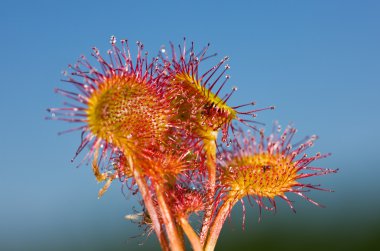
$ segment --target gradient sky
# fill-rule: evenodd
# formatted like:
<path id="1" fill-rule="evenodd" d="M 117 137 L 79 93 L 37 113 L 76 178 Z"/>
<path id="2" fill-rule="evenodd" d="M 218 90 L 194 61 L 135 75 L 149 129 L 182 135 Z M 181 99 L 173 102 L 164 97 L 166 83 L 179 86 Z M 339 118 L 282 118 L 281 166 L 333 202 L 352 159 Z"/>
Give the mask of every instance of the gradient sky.
<path id="1" fill-rule="evenodd" d="M 326 209 L 315 208 L 300 200 L 296 203 L 302 210 L 300 220 L 307 214 L 333 226 L 340 225 L 347 230 L 346 242 L 350 242 L 356 231 L 373 234 L 373 226 L 379 231 L 380 215 L 380 203 L 378 199 L 380 168 L 379 128 L 380 122 L 380 1 L 374 1 L 180 1 L 37 1 L 14 1 L 2 0 L 0 7 L 0 81 L 1 87 L 0 110 L 1 114 L 0 133 L 0 250 L 97 250 L 103 245 L 128 250 L 143 250 L 137 244 L 138 240 L 128 238 L 140 232 L 135 225 L 122 219 L 124 215 L 133 212 L 132 207 L 138 205 L 135 198 L 126 199 L 121 195 L 119 183 L 114 185 L 101 200 L 97 199 L 98 186 L 88 166 L 77 168 L 70 161 L 79 143 L 79 133 L 57 137 L 57 132 L 70 127 L 68 124 L 43 120 L 47 115 L 46 108 L 60 105 L 62 98 L 52 92 L 54 88 L 66 86 L 60 80 L 62 71 L 82 54 L 89 56 L 91 46 L 97 46 L 104 53 L 109 46 L 109 37 L 128 38 L 131 42 L 141 40 L 151 55 L 155 55 L 160 47 L 171 41 L 179 44 L 183 37 L 195 42 L 199 49 L 211 41 L 210 53 L 219 52 L 213 62 L 226 55 L 230 56 L 231 76 L 230 87 L 236 86 L 240 88 L 230 101 L 231 106 L 254 100 L 261 106 L 276 105 L 277 110 L 258 113 L 258 120 L 270 126 L 275 119 L 284 125 L 291 122 L 299 129 L 299 136 L 314 134 L 321 136 L 312 151 L 333 152 L 332 157 L 318 162 L 322 166 L 341 169 L 339 174 L 317 178 L 317 182 L 334 189 L 335 193 L 313 193 L 312 197 L 327 205 Z M 254 222 L 258 212 L 253 211 L 248 217 Z M 296 218 L 286 209 L 283 217 Z M 149 240 L 144 247 L 148 248 L 156 242 Z M 236 217 L 236 222 L 240 225 L 241 217 Z"/>

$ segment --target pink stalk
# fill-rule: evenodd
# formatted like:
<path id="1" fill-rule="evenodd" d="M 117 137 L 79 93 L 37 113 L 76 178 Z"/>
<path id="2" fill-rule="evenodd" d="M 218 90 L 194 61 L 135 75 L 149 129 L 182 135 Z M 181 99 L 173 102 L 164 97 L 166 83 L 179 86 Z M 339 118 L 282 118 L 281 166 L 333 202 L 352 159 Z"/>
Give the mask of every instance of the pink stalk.
<path id="1" fill-rule="evenodd" d="M 207 160 L 208 176 L 208 188 L 207 197 L 204 216 L 200 236 L 200 240 L 203 245 L 212 219 L 212 215 L 214 208 L 214 197 L 215 193 L 216 173 L 216 146 L 217 132 L 215 131 L 211 133 L 212 137 L 211 139 L 205 139 L 204 141 Z"/>
<path id="2" fill-rule="evenodd" d="M 224 223 L 232 208 L 236 203 L 238 201 L 236 198 L 232 197 L 224 202 L 220 208 L 215 218 L 210 227 L 209 235 L 208 235 L 204 249 L 206 251 L 210 251 L 214 250 L 219 236 L 222 229 Z"/>
<path id="3" fill-rule="evenodd" d="M 180 216 L 179 221 L 184 232 L 188 238 L 192 247 L 194 251 L 201 251 L 203 250 L 202 247 L 200 240 L 197 234 L 193 229 L 186 218 Z"/>
<path id="4" fill-rule="evenodd" d="M 147 184 L 145 180 L 141 174 L 141 169 L 138 167 L 133 165 L 133 160 L 131 156 L 127 156 L 128 160 L 131 170 L 133 170 L 133 174 L 144 202 L 144 204 L 148 212 L 153 224 L 153 228 L 156 234 L 160 244 L 163 250 L 170 250 L 165 236 L 160 224 L 158 216 L 152 200 L 152 195 L 151 195 Z"/>
<path id="5" fill-rule="evenodd" d="M 168 206 L 165 198 L 163 194 L 162 187 L 158 184 L 156 184 L 155 187 L 157 197 L 158 205 L 159 205 L 163 221 L 165 225 L 169 242 L 170 250 L 177 251 L 179 251 L 184 250 L 184 246 L 183 241 L 178 232 L 178 229 L 175 223 L 175 220 Z"/>

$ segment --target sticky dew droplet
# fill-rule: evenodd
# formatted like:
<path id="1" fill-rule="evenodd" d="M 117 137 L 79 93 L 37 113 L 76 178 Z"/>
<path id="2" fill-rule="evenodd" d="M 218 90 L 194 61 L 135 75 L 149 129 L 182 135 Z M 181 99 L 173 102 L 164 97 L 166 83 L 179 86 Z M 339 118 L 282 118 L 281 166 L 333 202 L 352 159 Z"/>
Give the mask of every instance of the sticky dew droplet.
<path id="1" fill-rule="evenodd" d="M 232 141 L 233 140 L 229 139 L 226 145 L 228 147 L 230 147 L 232 143 Z"/>
<path id="2" fill-rule="evenodd" d="M 110 41 L 111 45 L 115 45 L 116 41 L 117 41 L 115 36 L 113 34 L 110 38 Z"/>

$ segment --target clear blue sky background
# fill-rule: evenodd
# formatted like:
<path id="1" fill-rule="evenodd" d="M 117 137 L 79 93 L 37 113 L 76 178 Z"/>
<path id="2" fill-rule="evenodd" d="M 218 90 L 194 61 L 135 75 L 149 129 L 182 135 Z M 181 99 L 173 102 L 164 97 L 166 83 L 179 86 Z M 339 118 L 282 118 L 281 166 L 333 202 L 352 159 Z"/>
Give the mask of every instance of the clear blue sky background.
<path id="1" fill-rule="evenodd" d="M 45 121 L 47 107 L 58 106 L 63 99 L 53 93 L 53 88 L 65 86 L 59 81 L 62 71 L 82 54 L 89 55 L 91 47 L 97 45 L 104 53 L 108 47 L 109 35 L 142 41 L 152 56 L 168 41 L 179 43 L 184 35 L 200 47 L 210 42 L 212 46 L 210 52 L 218 52 L 220 57 L 227 55 L 231 57 L 231 84 L 240 87 L 229 104 L 235 105 L 254 100 L 261 106 L 276 105 L 278 109 L 260 113 L 257 119 L 270 125 L 275 119 L 284 125 L 292 121 L 299 129 L 300 136 L 316 133 L 321 137 L 312 151 L 333 152 L 333 157 L 319 162 L 321 166 L 340 168 L 340 173 L 329 177 L 321 177 L 316 181 L 336 190 L 335 194 L 314 192 L 312 197 L 328 205 L 327 209 L 316 208 L 298 199 L 296 204 L 300 212 L 294 216 L 285 206 L 278 218 L 269 215 L 258 226 L 256 210 L 252 210 L 248 217 L 253 226 L 247 226 L 249 232 L 241 233 L 239 211 L 234 218 L 236 231 L 248 244 L 253 236 L 260 236 L 261 229 L 273 223 L 275 229 L 277 219 L 288 219 L 290 225 L 305 227 L 296 219 L 321 219 L 306 226 L 312 230 L 316 224 L 321 231 L 313 231 L 314 244 L 323 240 L 329 228 L 338 229 L 337 237 L 343 235 L 346 248 L 352 247 L 350 240 L 365 244 L 371 241 L 371 236 L 379 232 L 380 150 L 379 146 L 380 104 L 380 1 L 154 1 L 14 1 L 2 0 L 0 6 L 0 82 L 1 86 L 0 111 L 0 250 L 101 250 L 110 249 L 141 250 L 155 245 L 155 238 L 128 238 L 140 232 L 135 225 L 122 219 L 125 214 L 133 212 L 132 206 L 137 204 L 136 199 L 125 200 L 117 183 L 101 200 L 97 199 L 98 186 L 89 167 L 83 166 L 78 169 L 70 161 L 79 142 L 79 133 L 57 137 L 57 132 L 70 127 L 64 123 Z M 250 229 L 258 229 L 256 235 L 249 233 Z M 136 246 L 139 241 L 146 242 L 143 247 Z M 225 246 L 235 240 L 225 240 Z M 338 246 L 332 241 L 330 247 Z M 357 232 L 363 235 L 358 239 Z"/>

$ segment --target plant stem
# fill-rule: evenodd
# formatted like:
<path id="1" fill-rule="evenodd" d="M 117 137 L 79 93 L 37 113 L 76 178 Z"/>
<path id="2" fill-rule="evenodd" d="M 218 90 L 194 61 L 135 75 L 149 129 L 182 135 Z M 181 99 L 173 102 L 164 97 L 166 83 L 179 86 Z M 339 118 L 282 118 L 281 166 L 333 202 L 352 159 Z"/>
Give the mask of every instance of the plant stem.
<path id="1" fill-rule="evenodd" d="M 212 131 L 208 137 L 204 141 L 204 147 L 206 154 L 206 163 L 208 171 L 208 188 L 207 197 L 204 216 L 200 236 L 200 240 L 202 244 L 203 244 L 207 235 L 212 218 L 212 213 L 214 209 L 215 184 L 216 182 L 216 142 L 218 131 Z"/>
<path id="2" fill-rule="evenodd" d="M 165 250 L 169 250 L 169 246 L 168 245 L 167 240 L 161 227 L 161 225 L 157 214 L 156 209 L 153 203 L 151 194 L 149 190 L 149 188 L 145 180 L 141 174 L 141 169 L 138 167 L 133 165 L 133 160 L 131 156 L 127 156 L 129 165 L 131 169 L 133 172 L 134 177 L 138 186 L 144 202 L 145 207 L 147 210 L 151 219 L 153 224 L 153 228 L 156 234 L 162 249 Z"/>
<path id="3" fill-rule="evenodd" d="M 200 240 L 198 236 L 191 226 L 188 221 L 185 217 L 180 217 L 179 219 L 181 226 L 189 240 L 192 247 L 194 251 L 201 251 L 203 250 L 201 245 Z"/>
<path id="4" fill-rule="evenodd" d="M 162 186 L 158 184 L 155 184 L 155 187 L 158 204 L 159 205 L 162 216 L 166 229 L 169 242 L 170 249 L 174 251 L 179 251 L 184 249 L 183 239 L 179 236 L 177 225 L 176 227 L 175 221 L 169 208 L 167 204 L 162 190 Z"/>
<path id="5" fill-rule="evenodd" d="M 222 205 L 219 209 L 219 210 L 212 224 L 211 223 L 209 234 L 206 241 L 205 247 L 204 251 L 210 251 L 214 250 L 215 247 L 224 223 L 232 208 L 236 203 L 238 200 L 235 198 L 231 198 L 231 196 L 229 200 L 228 198 Z"/>

